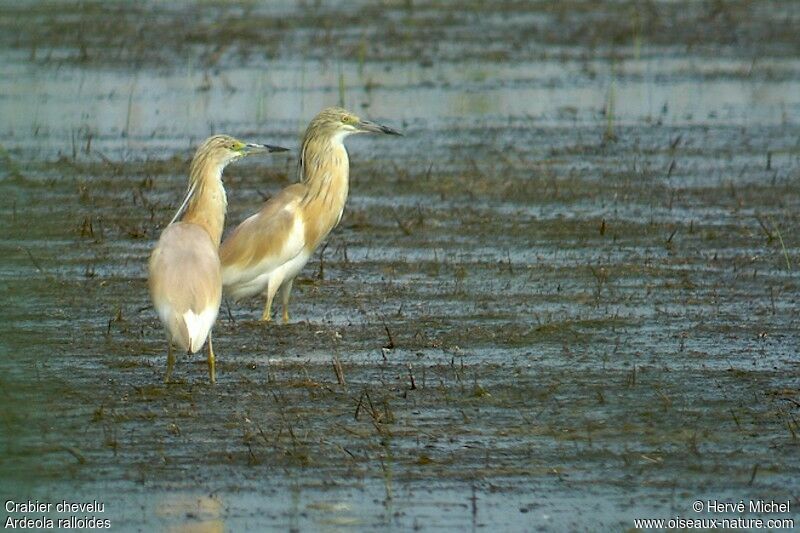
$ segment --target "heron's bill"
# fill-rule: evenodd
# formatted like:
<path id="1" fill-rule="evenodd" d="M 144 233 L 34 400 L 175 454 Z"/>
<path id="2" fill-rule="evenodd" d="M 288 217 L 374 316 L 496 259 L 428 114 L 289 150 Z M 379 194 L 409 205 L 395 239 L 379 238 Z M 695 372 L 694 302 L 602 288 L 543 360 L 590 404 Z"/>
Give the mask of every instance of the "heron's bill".
<path id="1" fill-rule="evenodd" d="M 357 127 L 360 131 L 372 133 L 380 133 L 385 134 L 402 136 L 402 133 L 390 127 L 365 120 L 361 120 L 357 125 Z"/>
<path id="2" fill-rule="evenodd" d="M 247 155 L 255 153 L 262 153 L 267 152 L 269 153 L 290 151 L 288 150 L 290 149 L 282 147 L 273 145 L 250 143 L 247 143 L 242 147 L 241 152 L 243 155 Z"/>

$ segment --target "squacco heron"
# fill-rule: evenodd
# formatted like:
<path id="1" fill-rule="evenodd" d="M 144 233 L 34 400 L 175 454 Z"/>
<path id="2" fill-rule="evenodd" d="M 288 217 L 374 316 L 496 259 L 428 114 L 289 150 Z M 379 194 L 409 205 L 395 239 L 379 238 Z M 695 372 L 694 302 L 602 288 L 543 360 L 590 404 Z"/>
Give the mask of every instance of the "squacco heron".
<path id="1" fill-rule="evenodd" d="M 191 163 L 188 192 L 178 211 L 162 234 L 149 260 L 149 289 L 155 309 L 166 330 L 168 343 L 166 382 L 170 380 L 175 361 L 173 345 L 189 355 L 198 352 L 208 339 L 208 363 L 210 382 L 215 383 L 215 358 L 211 336 L 211 330 L 217 316 L 221 300 L 221 268 L 218 252 L 227 205 L 226 195 L 222 181 L 222 173 L 226 165 L 251 153 L 282 151 L 287 149 L 267 145 L 247 144 L 226 135 L 216 135 L 203 142 L 197 150 Z"/>
<path id="2" fill-rule="evenodd" d="M 315 250 L 340 221 L 348 193 L 349 179 L 349 157 L 343 142 L 348 135 L 359 133 L 376 133 L 402 135 L 394 129 L 361 119 L 352 113 L 340 108 L 328 108 L 319 113 L 310 123 L 303 136 L 299 164 L 300 182 L 285 188 L 265 203 L 259 212 L 246 219 L 233 231 L 220 248 L 223 288 L 236 300 L 262 293 L 267 298 L 261 320 L 270 322 L 273 297 L 280 291 L 283 307 L 283 323 L 289 320 L 288 307 L 293 281 Z"/>

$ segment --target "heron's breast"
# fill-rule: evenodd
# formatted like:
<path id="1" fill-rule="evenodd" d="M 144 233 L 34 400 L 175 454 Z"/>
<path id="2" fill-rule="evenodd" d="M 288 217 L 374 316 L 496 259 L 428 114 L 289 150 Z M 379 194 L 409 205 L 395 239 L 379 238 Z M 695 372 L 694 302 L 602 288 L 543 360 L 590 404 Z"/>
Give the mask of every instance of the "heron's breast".
<path id="1" fill-rule="evenodd" d="M 327 236 L 334 227 L 340 222 L 348 195 L 348 183 L 346 176 L 340 179 L 332 180 L 327 190 L 305 206 L 303 214 L 305 225 L 305 240 L 307 249 L 313 251 Z"/>

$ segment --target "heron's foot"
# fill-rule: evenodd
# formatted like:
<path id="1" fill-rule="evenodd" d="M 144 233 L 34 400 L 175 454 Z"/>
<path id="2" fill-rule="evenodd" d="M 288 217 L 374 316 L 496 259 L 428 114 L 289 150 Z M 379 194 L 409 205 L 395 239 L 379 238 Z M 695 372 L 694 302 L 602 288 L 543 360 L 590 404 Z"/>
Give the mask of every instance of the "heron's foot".
<path id="1" fill-rule="evenodd" d="M 260 320 L 261 322 L 265 322 L 268 323 L 272 321 L 270 314 L 266 313 L 264 314 L 263 314 Z"/>
<path id="2" fill-rule="evenodd" d="M 289 322 L 289 315 L 288 310 L 284 310 L 282 316 L 282 323 L 284 324 L 288 324 Z"/>

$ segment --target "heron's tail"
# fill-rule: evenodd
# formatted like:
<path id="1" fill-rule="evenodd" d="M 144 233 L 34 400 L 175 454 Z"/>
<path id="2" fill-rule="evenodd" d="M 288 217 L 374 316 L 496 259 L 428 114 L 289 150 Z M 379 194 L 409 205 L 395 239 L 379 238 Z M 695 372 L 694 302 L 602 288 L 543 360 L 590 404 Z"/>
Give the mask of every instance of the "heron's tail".
<path id="1" fill-rule="evenodd" d="M 204 344 L 215 321 L 219 310 L 215 308 L 207 308 L 200 313 L 196 313 L 192 310 L 186 311 L 183 315 L 183 328 L 186 332 L 187 344 L 186 348 L 189 353 L 195 353 L 201 349 Z"/>

